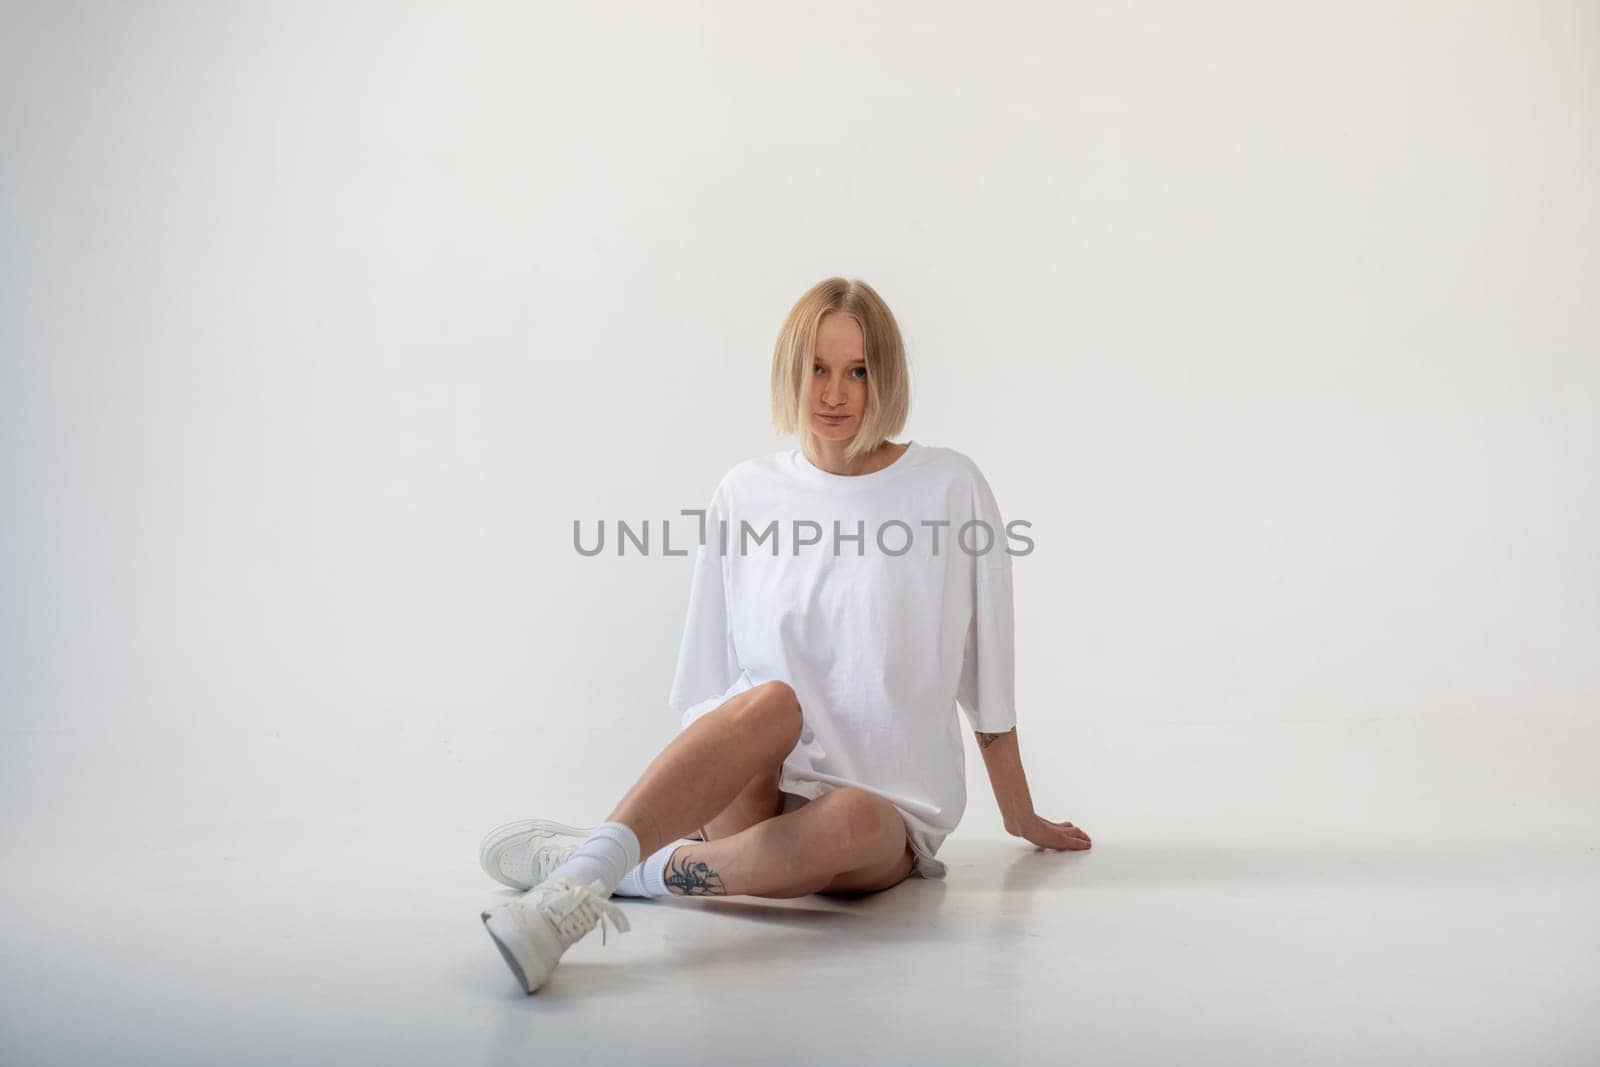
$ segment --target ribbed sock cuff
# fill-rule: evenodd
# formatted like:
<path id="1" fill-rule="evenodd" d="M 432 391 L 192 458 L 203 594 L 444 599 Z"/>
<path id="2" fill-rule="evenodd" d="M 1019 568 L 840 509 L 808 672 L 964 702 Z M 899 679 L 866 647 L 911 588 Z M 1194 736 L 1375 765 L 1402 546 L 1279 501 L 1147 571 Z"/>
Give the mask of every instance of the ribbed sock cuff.
<path id="1" fill-rule="evenodd" d="M 672 854 L 678 849 L 685 846 L 686 842 L 681 840 L 672 842 L 655 852 L 640 865 L 641 883 L 646 896 L 653 897 L 663 897 L 671 895 L 664 879 L 667 867 Z"/>

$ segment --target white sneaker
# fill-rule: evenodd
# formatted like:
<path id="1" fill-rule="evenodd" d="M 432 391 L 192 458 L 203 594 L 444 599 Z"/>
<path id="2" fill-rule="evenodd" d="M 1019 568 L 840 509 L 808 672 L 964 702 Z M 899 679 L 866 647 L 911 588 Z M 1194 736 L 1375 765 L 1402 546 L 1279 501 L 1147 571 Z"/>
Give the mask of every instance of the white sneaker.
<path id="1" fill-rule="evenodd" d="M 515 889 L 528 890 L 542 882 L 593 833 L 593 829 L 581 829 L 544 819 L 526 819 L 508 823 L 494 829 L 484 838 L 480 848 L 480 864 L 488 875 L 503 884 Z"/>
<path id="2" fill-rule="evenodd" d="M 620 932 L 631 929 L 622 909 L 608 898 L 603 882 L 597 879 L 586 884 L 574 879 L 562 878 L 544 881 L 516 899 L 484 911 L 481 917 L 492 939 L 527 994 L 532 994 L 546 981 L 566 950 L 599 924 L 605 942 L 605 921 L 609 918 Z"/>

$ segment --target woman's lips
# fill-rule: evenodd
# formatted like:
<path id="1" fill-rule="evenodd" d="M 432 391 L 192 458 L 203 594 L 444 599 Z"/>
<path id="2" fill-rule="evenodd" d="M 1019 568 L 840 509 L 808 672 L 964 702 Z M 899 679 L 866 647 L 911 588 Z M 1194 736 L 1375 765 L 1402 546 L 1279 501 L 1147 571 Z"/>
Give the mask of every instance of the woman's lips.
<path id="1" fill-rule="evenodd" d="M 836 425 L 848 420 L 851 416 L 847 414 L 835 416 L 819 413 L 816 416 L 829 424 Z"/>

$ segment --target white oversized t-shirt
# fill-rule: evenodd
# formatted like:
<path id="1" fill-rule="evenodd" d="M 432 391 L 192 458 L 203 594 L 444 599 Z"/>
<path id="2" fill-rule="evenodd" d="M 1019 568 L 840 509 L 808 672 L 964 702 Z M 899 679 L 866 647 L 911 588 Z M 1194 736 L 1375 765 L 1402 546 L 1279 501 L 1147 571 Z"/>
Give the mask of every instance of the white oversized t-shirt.
<path id="1" fill-rule="evenodd" d="M 991 488 L 973 461 L 955 450 L 912 442 L 895 462 L 868 475 L 844 476 L 822 471 L 795 448 L 741 462 L 721 479 L 707 507 L 692 578 L 687 620 L 669 700 L 684 727 L 736 694 L 765 681 L 780 679 L 795 689 L 804 717 L 800 740 L 781 768 L 779 789 L 813 799 L 841 785 L 880 794 L 901 810 L 922 877 L 944 877 L 947 868 L 933 856 L 962 816 L 966 801 L 963 737 L 957 706 L 975 732 L 1005 732 L 1015 726 L 1013 609 L 1010 543 Z"/>

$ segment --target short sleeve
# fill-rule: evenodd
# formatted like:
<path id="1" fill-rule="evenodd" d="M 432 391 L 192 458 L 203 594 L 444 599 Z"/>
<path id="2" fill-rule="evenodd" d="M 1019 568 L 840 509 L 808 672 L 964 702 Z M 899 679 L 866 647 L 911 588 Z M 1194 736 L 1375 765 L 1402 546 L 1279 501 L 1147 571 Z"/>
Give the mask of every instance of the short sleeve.
<path id="1" fill-rule="evenodd" d="M 719 485 L 707 507 L 705 517 L 705 538 L 697 550 L 692 574 L 687 615 L 674 678 L 668 698 L 669 707 L 681 713 L 713 697 L 719 697 L 737 681 L 741 673 L 728 607 L 726 574 L 728 558 L 721 546 L 721 521 L 727 517 L 725 485 Z"/>
<path id="2" fill-rule="evenodd" d="M 975 733 L 1005 733 L 1016 725 L 1015 694 L 1014 618 L 1011 557 L 1008 552 L 1005 528 L 995 498 L 982 474 L 973 468 L 973 516 L 987 524 L 994 534 L 989 552 L 968 556 L 972 573 L 972 608 L 957 699 Z M 976 551 L 988 537 L 980 530 L 973 531 L 968 542 Z"/>

